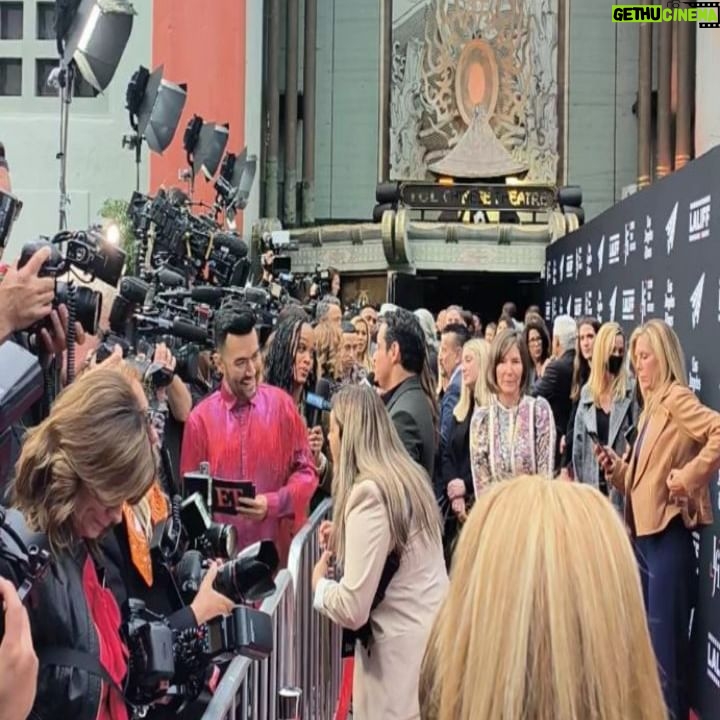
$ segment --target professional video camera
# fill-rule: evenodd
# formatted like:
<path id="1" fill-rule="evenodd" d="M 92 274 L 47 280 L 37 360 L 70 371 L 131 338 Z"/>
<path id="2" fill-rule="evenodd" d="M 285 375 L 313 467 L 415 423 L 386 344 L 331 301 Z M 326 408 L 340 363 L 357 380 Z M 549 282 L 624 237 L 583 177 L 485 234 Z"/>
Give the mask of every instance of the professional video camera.
<path id="1" fill-rule="evenodd" d="M 41 579 L 50 566 L 51 558 L 49 551 L 44 547 L 44 536 L 26 537 L 27 533 L 23 519 L 17 511 L 13 511 L 0 507 L 0 576 L 10 580 L 16 588 L 21 601 L 26 599 L 35 583 Z M 0 610 L 0 641 L 4 635 L 4 613 Z"/>
<path id="2" fill-rule="evenodd" d="M 99 228 L 92 227 L 88 231 L 60 232 L 51 239 L 43 238 L 24 244 L 17 267 L 23 267 L 39 249 L 50 247 L 50 256 L 39 271 L 39 276 L 55 278 L 55 297 L 53 303 L 55 307 L 65 303 L 72 318 L 80 322 L 86 332 L 96 335 L 102 306 L 102 298 L 101 294 L 86 287 L 75 287 L 73 283 L 62 282 L 56 279 L 75 268 L 89 275 L 89 280 L 98 279 L 113 287 L 117 285 L 122 273 L 125 262 L 125 255 L 124 251 L 106 240 Z M 35 326 L 35 331 L 43 326 L 50 327 L 48 319 Z"/>
<path id="3" fill-rule="evenodd" d="M 180 269 L 190 282 L 203 277 L 209 284 L 220 286 L 234 285 L 243 286 L 248 279 L 250 268 L 247 245 L 238 234 L 219 227 L 212 216 L 196 216 L 191 213 L 187 196 L 176 188 L 169 191 L 160 190 L 155 197 L 134 193 L 129 204 L 128 213 L 132 223 L 134 232 L 140 243 L 139 253 L 140 265 L 145 262 L 148 249 L 148 235 L 153 235 L 150 265 L 155 269 L 168 265 Z"/>
<path id="4" fill-rule="evenodd" d="M 216 618 L 203 625 L 182 631 L 174 631 L 164 619 L 146 610 L 144 603 L 138 600 L 129 600 L 129 618 L 125 626 L 125 631 L 129 653 L 129 673 L 126 695 L 132 703 L 146 706 L 164 695 L 177 698 L 185 703 L 190 702 L 199 696 L 205 684 L 206 670 L 211 663 L 220 664 L 228 662 L 238 654 L 255 660 L 268 657 L 273 652 L 273 632 L 271 617 L 264 612 L 237 605 L 229 615 Z M 168 689 L 159 690 L 161 683 L 172 683 Z"/>

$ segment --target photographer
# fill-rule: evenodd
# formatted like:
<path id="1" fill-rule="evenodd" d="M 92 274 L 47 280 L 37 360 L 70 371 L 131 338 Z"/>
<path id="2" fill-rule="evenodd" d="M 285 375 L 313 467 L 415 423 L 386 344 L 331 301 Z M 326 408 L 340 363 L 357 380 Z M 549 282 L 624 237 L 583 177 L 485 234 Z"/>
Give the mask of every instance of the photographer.
<path id="1" fill-rule="evenodd" d="M 0 643 L 0 720 L 24 720 L 28 717 L 36 695 L 38 661 L 34 651 L 27 612 L 21 603 L 14 585 L 0 577 L 0 596 L 4 605 L 4 620 L 5 634 Z"/>
<path id="2" fill-rule="evenodd" d="M 127 672 L 126 650 L 119 633 L 120 613 L 112 594 L 104 586 L 104 574 L 97 540 L 121 520 L 124 503 L 137 503 L 151 487 L 157 472 L 146 413 L 129 381 L 115 368 L 99 367 L 75 381 L 59 395 L 46 420 L 28 432 L 16 469 L 12 499 L 30 531 L 44 533 L 53 561 L 52 569 L 34 587 L 29 612 L 34 644 L 40 660 L 37 697 L 33 709 L 34 720 L 67 717 L 76 720 L 127 720 L 128 715 L 123 696 L 117 690 Z"/>

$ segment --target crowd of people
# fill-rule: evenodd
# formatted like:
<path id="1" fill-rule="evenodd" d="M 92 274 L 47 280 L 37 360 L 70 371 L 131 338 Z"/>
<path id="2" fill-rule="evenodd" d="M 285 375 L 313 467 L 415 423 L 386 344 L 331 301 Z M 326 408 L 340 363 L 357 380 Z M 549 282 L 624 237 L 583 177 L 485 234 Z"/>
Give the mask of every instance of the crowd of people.
<path id="1" fill-rule="evenodd" d="M 548 327 L 537 307 L 529 307 L 521 323 L 511 301 L 484 328 L 479 317 L 454 304 L 438 313 L 366 304 L 353 314 L 342 311 L 339 276 L 333 278 L 328 294 L 317 303 L 313 318 L 302 307 L 289 305 L 262 346 L 252 308 L 228 302 L 215 315 L 215 352 L 206 354 L 196 382 L 152 388 L 118 350 L 101 363 L 90 353 L 77 378 L 22 440 L 7 498 L 9 520 L 22 533 L 42 533 L 54 563 L 23 610 L 10 583 L 0 583 L 7 627 L 0 648 L 0 718 L 126 719 L 129 711 L 121 690 L 129 668 L 122 627 L 130 597 L 138 599 L 177 630 L 192 629 L 233 609 L 233 601 L 216 590 L 214 565 L 189 603 L 163 571 L 151 549 L 156 528 L 172 513 L 173 465 L 184 475 L 207 467 L 211 476 L 246 488 L 213 507 L 214 518 L 234 527 L 241 547 L 270 538 L 285 563 L 290 541 L 320 499 L 333 497 L 333 517 L 318 530 L 323 550 L 312 575 L 315 608 L 346 629 L 346 646 L 354 655 L 353 707 L 355 720 L 400 719 L 687 720 L 690 661 L 688 632 L 696 582 L 691 530 L 711 522 L 708 482 L 720 465 L 720 415 L 702 405 L 688 387 L 682 349 L 670 326 L 652 319 L 626 337 L 618 324 L 561 315 Z M 43 281 L 31 264 L 19 272 L 10 267 L 0 290 L 23 285 L 28 302 L 0 308 L 8 335 L 51 313 L 59 336 L 67 319 L 53 308 Z M 160 686 L 149 717 L 174 716 Z M 175 359 L 161 343 L 154 350 L 154 361 L 173 372 Z"/>

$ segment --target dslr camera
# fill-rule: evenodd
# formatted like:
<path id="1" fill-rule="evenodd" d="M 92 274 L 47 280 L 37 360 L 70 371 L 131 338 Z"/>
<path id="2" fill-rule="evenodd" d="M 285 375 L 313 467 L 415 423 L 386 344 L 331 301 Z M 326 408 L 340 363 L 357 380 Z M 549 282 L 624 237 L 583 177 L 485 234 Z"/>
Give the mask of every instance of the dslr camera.
<path id="1" fill-rule="evenodd" d="M 96 278 L 113 287 L 118 285 L 125 263 L 125 254 L 122 249 L 106 241 L 98 228 L 92 228 L 87 231 L 72 232 L 64 231 L 56 235 L 50 240 L 43 238 L 24 244 L 18 266 L 23 267 L 37 251 L 45 247 L 50 247 L 50 256 L 39 271 L 39 276 L 55 278 L 55 297 L 53 302 L 54 308 L 64 303 L 86 332 L 93 335 L 97 332 L 102 306 L 102 294 L 87 287 L 76 287 L 71 283 L 63 282 L 56 279 L 74 269 L 88 273 L 91 280 Z M 37 330 L 44 326 L 48 327 L 49 320 L 44 320 L 31 330 Z"/>

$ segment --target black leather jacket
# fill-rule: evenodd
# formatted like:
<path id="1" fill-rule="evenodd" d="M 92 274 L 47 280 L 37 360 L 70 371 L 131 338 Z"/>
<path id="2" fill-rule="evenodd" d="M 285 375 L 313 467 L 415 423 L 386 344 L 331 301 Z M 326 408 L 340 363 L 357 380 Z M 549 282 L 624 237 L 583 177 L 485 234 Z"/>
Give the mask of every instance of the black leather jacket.
<path id="1" fill-rule="evenodd" d="M 54 647 L 72 648 L 99 658 L 99 639 L 85 599 L 82 580 L 83 569 L 88 553 L 85 545 L 80 545 L 73 551 L 56 556 L 45 576 L 34 585 L 26 603 L 28 610 L 35 651 L 42 658 L 43 648 Z M 102 686 L 100 678 L 83 670 L 55 665 L 43 665 L 41 660 L 36 698 L 29 720 L 55 720 L 59 718 L 71 718 L 75 720 L 95 720 L 99 710 Z M 31 536 L 18 512 L 12 511 L 7 516 L 13 527 L 24 539 Z"/>

